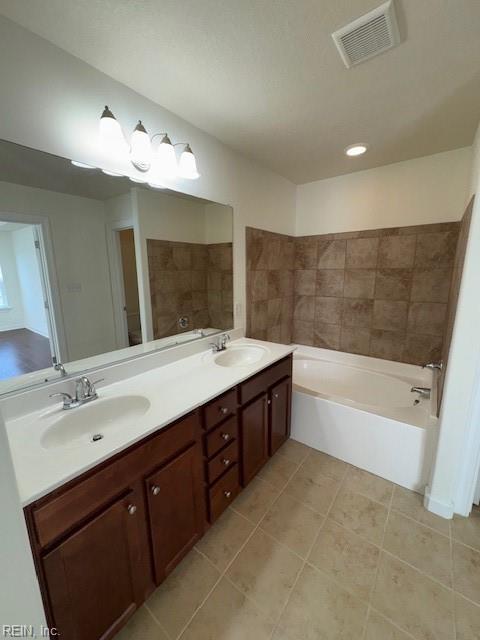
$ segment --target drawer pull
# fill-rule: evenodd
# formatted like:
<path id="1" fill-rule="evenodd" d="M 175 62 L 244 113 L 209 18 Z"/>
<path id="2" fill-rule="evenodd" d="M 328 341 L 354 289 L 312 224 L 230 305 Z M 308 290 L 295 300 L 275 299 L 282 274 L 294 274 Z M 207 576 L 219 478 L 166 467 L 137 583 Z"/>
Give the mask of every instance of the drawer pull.
<path id="1" fill-rule="evenodd" d="M 224 490 L 224 495 L 227 499 L 231 497 L 232 493 L 231 491 L 227 490 L 225 492 Z"/>
<path id="2" fill-rule="evenodd" d="M 231 437 L 230 434 L 226 433 L 223 433 L 222 432 L 221 437 L 223 440 L 228 441 L 230 438 Z"/>
<path id="3" fill-rule="evenodd" d="M 228 466 L 231 462 L 231 460 L 229 459 L 223 459 L 222 462 L 225 465 L 223 466 Z"/>
<path id="4" fill-rule="evenodd" d="M 129 504 L 127 508 L 127 510 L 129 515 L 133 515 L 136 513 L 137 509 L 137 508 L 135 505 L 131 504 Z"/>
<path id="5" fill-rule="evenodd" d="M 226 407 L 219 407 L 219 411 L 224 415 L 227 415 L 229 413 L 229 409 Z"/>
<path id="6" fill-rule="evenodd" d="M 157 496 L 160 492 L 160 488 L 158 485 L 154 485 L 150 487 L 152 488 L 150 489 L 153 496 Z"/>

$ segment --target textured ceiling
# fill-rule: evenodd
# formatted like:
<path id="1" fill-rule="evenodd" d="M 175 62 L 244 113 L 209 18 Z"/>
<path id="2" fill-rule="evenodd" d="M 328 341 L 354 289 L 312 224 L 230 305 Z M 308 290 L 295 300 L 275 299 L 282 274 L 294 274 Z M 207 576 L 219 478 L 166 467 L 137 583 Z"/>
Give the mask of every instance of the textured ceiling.
<path id="1" fill-rule="evenodd" d="M 345 69 L 330 36 L 332 31 L 380 4 L 379 0 L 0 0 L 0 11 L 8 17 L 220 139 L 232 147 L 295 182 L 301 183 L 425 155 L 471 144 L 480 113 L 480 0 L 396 0 L 397 12 L 404 41 L 400 46 L 351 69 Z M 357 141 L 369 142 L 370 148 L 365 157 L 350 159 L 343 155 L 344 146 Z"/>

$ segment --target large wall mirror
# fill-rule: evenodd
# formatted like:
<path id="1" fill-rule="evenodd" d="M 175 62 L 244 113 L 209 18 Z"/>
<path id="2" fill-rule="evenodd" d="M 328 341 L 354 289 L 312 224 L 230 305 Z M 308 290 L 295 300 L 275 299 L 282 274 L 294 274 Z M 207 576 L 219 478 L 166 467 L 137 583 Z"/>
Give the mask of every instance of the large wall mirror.
<path id="1" fill-rule="evenodd" d="M 228 206 L 165 190 L 153 189 L 124 177 L 107 175 L 99 170 L 77 167 L 68 160 L 0 140 L 0 394 L 49 380 L 62 374 L 53 367 L 60 362 L 70 374 L 233 328 L 232 209 Z"/>

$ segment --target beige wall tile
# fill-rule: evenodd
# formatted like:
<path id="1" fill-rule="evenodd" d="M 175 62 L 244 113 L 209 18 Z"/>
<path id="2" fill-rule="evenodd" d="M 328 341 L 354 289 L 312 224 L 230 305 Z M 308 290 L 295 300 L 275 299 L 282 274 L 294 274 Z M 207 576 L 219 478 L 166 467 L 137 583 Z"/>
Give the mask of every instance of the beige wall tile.
<path id="1" fill-rule="evenodd" d="M 304 321 L 311 321 L 313 322 L 315 314 L 315 296 L 297 296 L 294 300 L 294 319 Z"/>
<path id="2" fill-rule="evenodd" d="M 411 295 L 411 300 L 415 302 L 435 302 L 446 303 L 448 299 L 452 273 L 450 269 L 416 269 L 413 273 L 413 277 Z"/>
<path id="3" fill-rule="evenodd" d="M 315 237 L 295 238 L 295 269 L 315 269 L 317 264 L 317 241 Z"/>
<path id="4" fill-rule="evenodd" d="M 442 353 L 442 336 L 436 336 L 417 334 L 413 334 L 407 333 L 402 361 L 413 364 L 421 364 L 431 362 L 436 362 L 440 361 Z"/>
<path id="5" fill-rule="evenodd" d="M 362 355 L 369 355 L 370 351 L 370 329 L 366 328 L 352 328 L 343 326 L 341 331 L 340 340 L 340 349 L 345 352 L 350 353 L 354 353 Z"/>
<path id="6" fill-rule="evenodd" d="M 362 327 L 366 328 L 371 326 L 374 300 L 356 299 L 344 299 L 343 301 L 343 327 Z"/>
<path id="7" fill-rule="evenodd" d="M 429 335 L 434 335 L 443 336 L 445 325 L 447 308 L 447 304 L 435 303 L 425 303 L 415 302 L 410 305 L 408 316 L 408 331 L 412 333 L 419 333 Z"/>
<path id="8" fill-rule="evenodd" d="M 437 267 L 450 266 L 453 264 L 456 249 L 458 234 L 452 230 L 448 232 L 432 233 L 421 234 L 417 236 L 417 241 L 415 265 L 418 267 L 429 267 L 433 268 Z"/>
<path id="9" fill-rule="evenodd" d="M 315 309 L 314 318 L 315 322 L 331 324 L 340 324 L 342 320 L 343 308 L 343 302 L 341 298 L 331 297 L 315 296 Z"/>
<path id="10" fill-rule="evenodd" d="M 317 257 L 318 255 L 317 266 L 318 269 L 343 269 L 345 265 L 345 258 L 346 244 L 344 240 L 339 240 L 319 239 L 317 245 Z"/>
<path id="11" fill-rule="evenodd" d="M 316 289 L 316 270 L 296 270 L 294 280 L 294 290 L 297 295 L 306 295 L 311 296 L 315 295 Z"/>
<path id="12" fill-rule="evenodd" d="M 408 307 L 408 303 L 404 301 L 380 300 L 375 300 L 373 308 L 372 328 L 381 330 L 400 331 L 405 330 L 407 323 Z"/>
<path id="13" fill-rule="evenodd" d="M 347 298 L 364 298 L 366 299 L 374 297 L 376 272 L 372 269 L 346 269 L 345 274 L 344 288 L 343 295 Z"/>
<path id="14" fill-rule="evenodd" d="M 346 268 L 358 268 L 363 269 L 376 268 L 377 262 L 379 243 L 379 238 L 359 238 L 347 240 L 346 257 Z"/>
<path id="15" fill-rule="evenodd" d="M 401 361 L 404 353 L 406 338 L 406 333 L 403 331 L 391 331 L 375 329 L 371 329 L 371 334 L 369 348 L 369 356 L 396 361 Z"/>
<path id="16" fill-rule="evenodd" d="M 345 272 L 343 269 L 320 269 L 317 272 L 316 295 L 319 296 L 343 297 L 343 293 Z"/>
<path id="17" fill-rule="evenodd" d="M 452 640 L 454 632 L 453 600 L 451 591 L 397 559 L 382 552 L 376 583 L 372 599 L 373 607 L 392 620 L 417 640 Z"/>
<path id="18" fill-rule="evenodd" d="M 392 300 L 409 301 L 410 295 L 413 271 L 410 269 L 379 269 L 376 271 L 375 290 L 374 298 L 381 300 Z"/>
<path id="19" fill-rule="evenodd" d="M 378 268 L 393 268 L 406 269 L 414 267 L 415 256 L 416 236 L 411 235 L 409 236 L 387 236 L 380 239 L 378 254 Z"/>
<path id="20" fill-rule="evenodd" d="M 292 339 L 294 343 L 313 346 L 314 342 L 314 321 L 305 321 L 295 320 L 293 326 L 293 335 Z"/>
<path id="21" fill-rule="evenodd" d="M 338 350 L 340 347 L 340 342 L 341 324 L 331 324 L 315 321 L 314 326 L 313 343 L 315 347 Z"/>

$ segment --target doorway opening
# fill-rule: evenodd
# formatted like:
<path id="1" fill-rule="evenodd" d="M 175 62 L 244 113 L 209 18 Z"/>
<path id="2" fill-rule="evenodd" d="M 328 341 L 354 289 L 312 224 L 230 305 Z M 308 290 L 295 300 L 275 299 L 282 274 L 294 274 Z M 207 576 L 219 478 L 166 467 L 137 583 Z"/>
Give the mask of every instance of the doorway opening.
<path id="1" fill-rule="evenodd" d="M 47 269 L 40 225 L 13 222 L 0 219 L 0 380 L 26 374 L 50 367 L 58 361 L 57 339 L 51 305 L 50 285 Z"/>
<path id="2" fill-rule="evenodd" d="M 128 345 L 134 346 L 142 343 L 142 334 L 140 318 L 140 311 L 137 272 L 134 233 L 133 228 L 126 228 L 117 231 L 119 242 L 122 271 L 123 295 L 123 309 L 125 317 Z"/>

